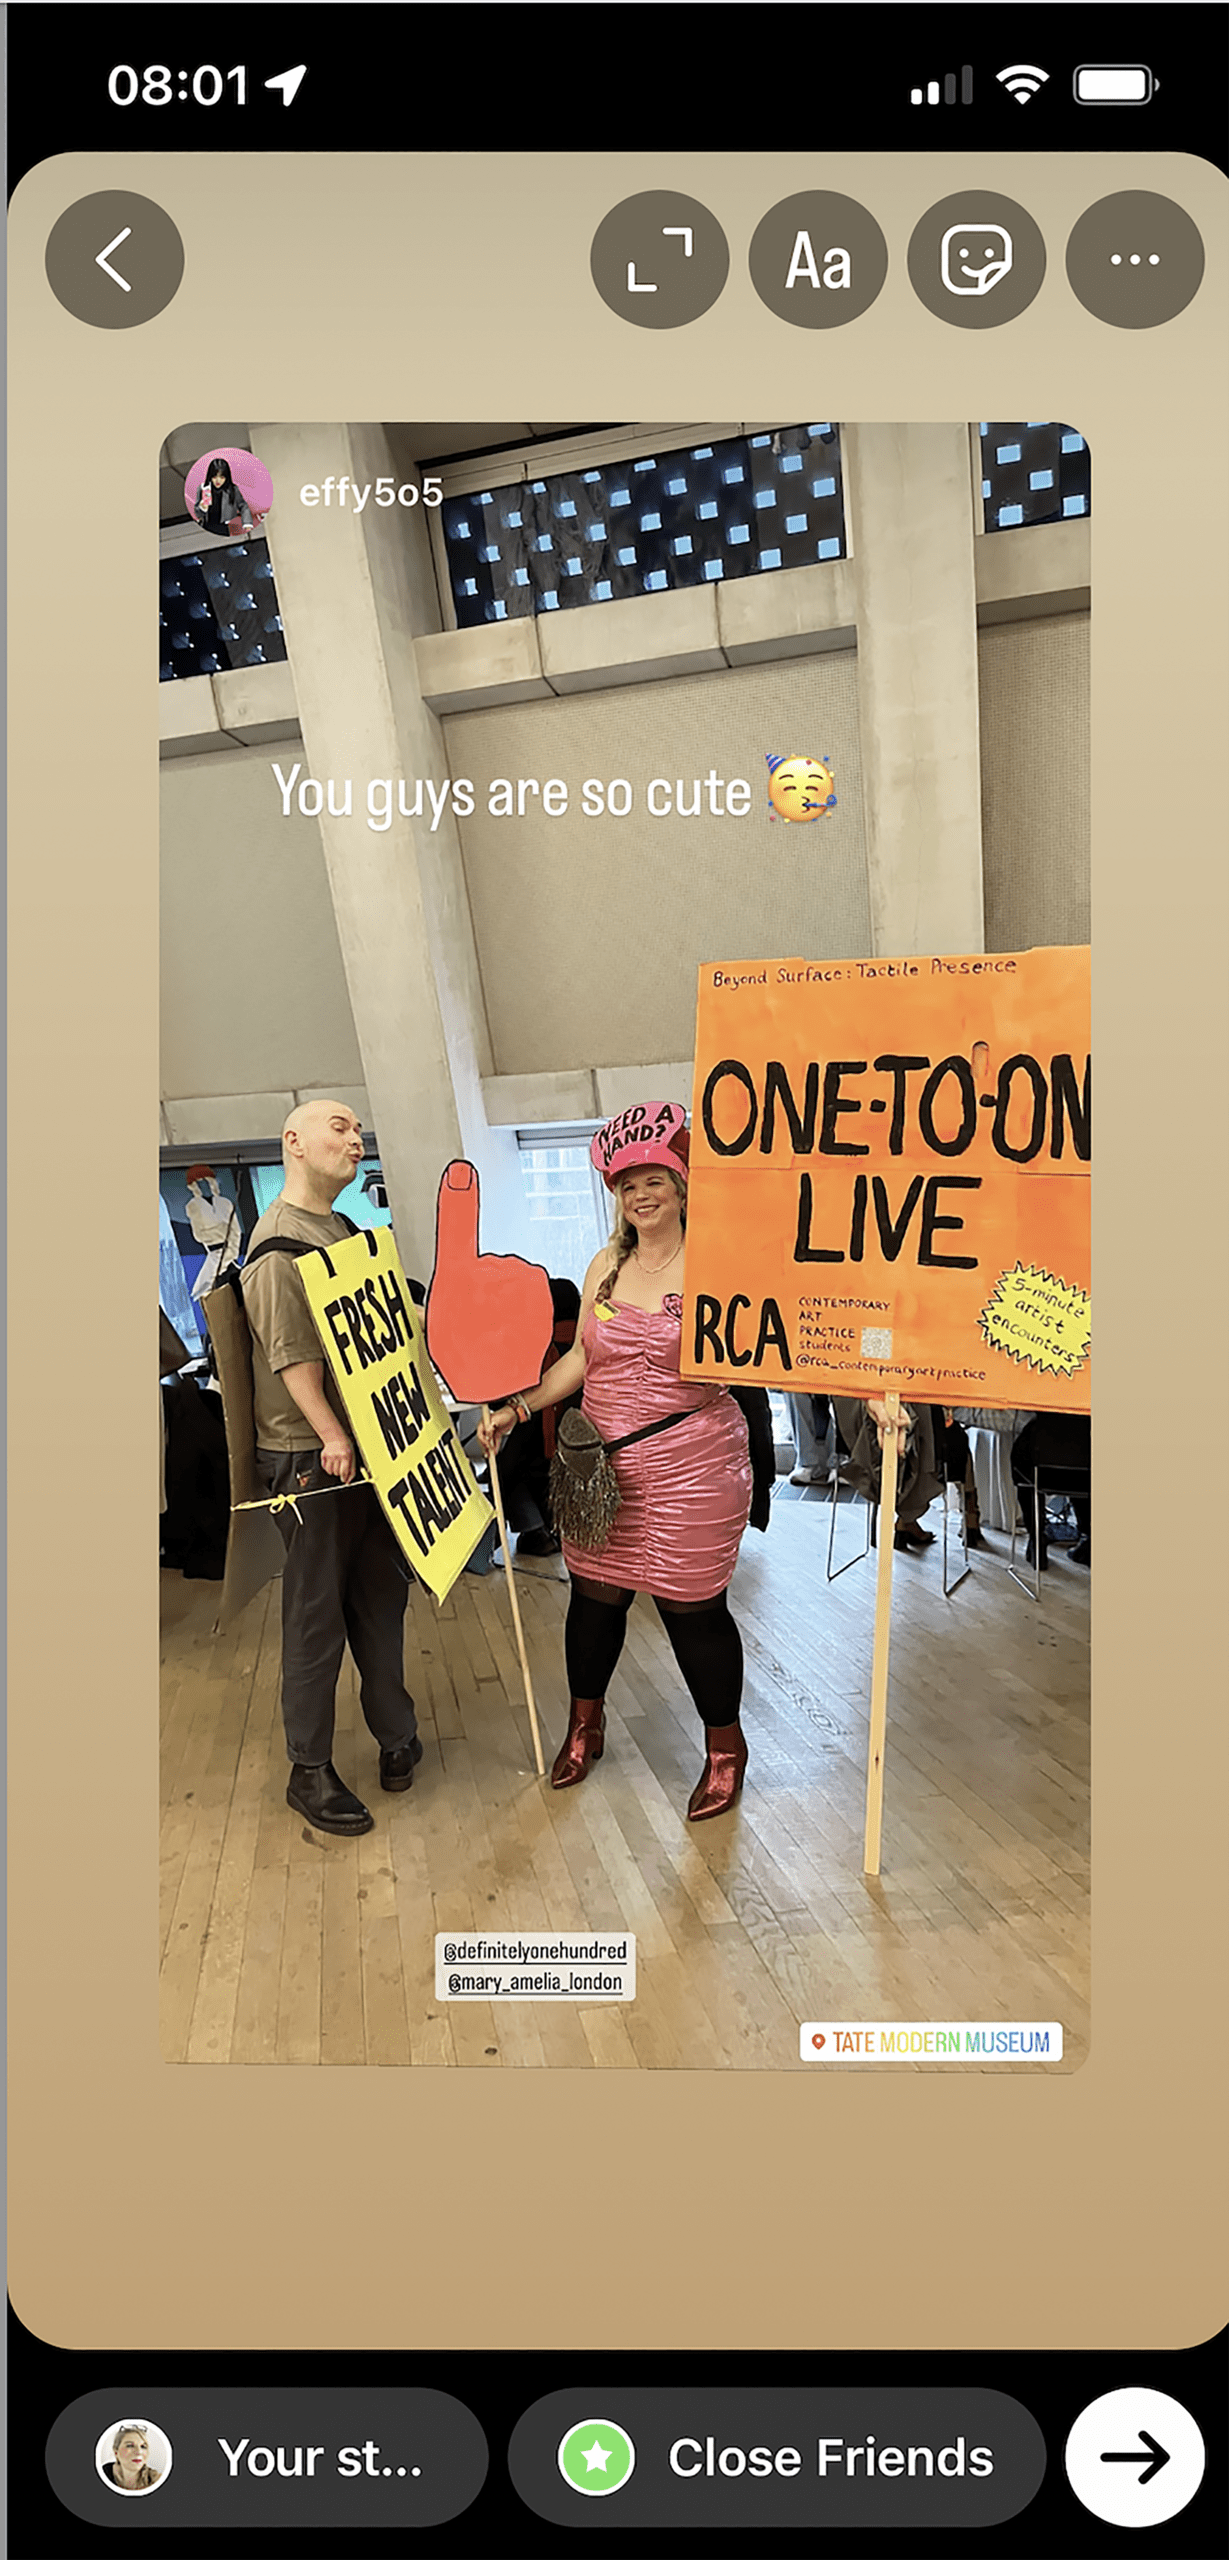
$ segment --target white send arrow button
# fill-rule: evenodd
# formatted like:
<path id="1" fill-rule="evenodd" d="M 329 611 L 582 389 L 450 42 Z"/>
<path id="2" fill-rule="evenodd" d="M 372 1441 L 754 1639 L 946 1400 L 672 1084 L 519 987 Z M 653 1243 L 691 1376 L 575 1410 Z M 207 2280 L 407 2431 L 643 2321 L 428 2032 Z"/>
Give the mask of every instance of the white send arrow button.
<path id="1" fill-rule="evenodd" d="M 108 263 L 111 253 L 121 245 L 131 234 L 131 226 L 125 226 L 106 246 L 103 251 L 96 256 L 95 263 L 106 275 L 126 293 L 132 290 L 130 282 Z"/>

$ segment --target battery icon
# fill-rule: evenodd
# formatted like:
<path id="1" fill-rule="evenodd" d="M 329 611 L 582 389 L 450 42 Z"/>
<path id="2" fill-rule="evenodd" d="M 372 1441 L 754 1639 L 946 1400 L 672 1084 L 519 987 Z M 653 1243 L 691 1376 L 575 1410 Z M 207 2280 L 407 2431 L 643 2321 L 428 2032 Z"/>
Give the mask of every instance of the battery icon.
<path id="1" fill-rule="evenodd" d="M 1073 91 L 1077 103 L 1137 105 L 1148 102 L 1159 85 L 1147 66 L 1093 64 L 1080 66 L 1074 74 Z"/>

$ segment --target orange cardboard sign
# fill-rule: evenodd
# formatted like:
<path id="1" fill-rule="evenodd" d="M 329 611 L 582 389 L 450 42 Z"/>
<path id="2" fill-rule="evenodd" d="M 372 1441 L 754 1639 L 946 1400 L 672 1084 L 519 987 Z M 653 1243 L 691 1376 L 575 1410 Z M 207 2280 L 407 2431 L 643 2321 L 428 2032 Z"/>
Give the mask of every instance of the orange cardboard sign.
<path id="1" fill-rule="evenodd" d="M 539 1378 L 556 1322 L 549 1278 L 544 1268 L 513 1255 L 480 1254 L 478 1247 L 480 1191 L 478 1170 L 465 1159 L 455 1159 L 445 1168 L 437 1196 L 436 1256 L 425 1312 L 426 1339 L 432 1362 L 454 1397 L 463 1402 L 483 1403 Z"/>
<path id="2" fill-rule="evenodd" d="M 815 962 L 781 959 L 700 969 L 686 1253 L 682 1375 L 863 1397 L 895 1389 L 912 1401 L 1023 1409 L 1090 1410 L 1090 954 L 1085 946 L 1023 952 Z"/>

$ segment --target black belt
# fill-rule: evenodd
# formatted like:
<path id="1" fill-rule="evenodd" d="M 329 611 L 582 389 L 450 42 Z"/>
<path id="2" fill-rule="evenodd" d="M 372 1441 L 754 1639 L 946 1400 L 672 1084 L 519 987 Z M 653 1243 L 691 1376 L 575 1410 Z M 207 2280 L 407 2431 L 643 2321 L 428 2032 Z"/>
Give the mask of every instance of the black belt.
<path id="1" fill-rule="evenodd" d="M 703 1408 L 695 1408 L 679 1411 L 657 1420 L 618 1439 L 604 1444 L 608 1454 L 615 1452 L 690 1418 L 693 1412 Z"/>

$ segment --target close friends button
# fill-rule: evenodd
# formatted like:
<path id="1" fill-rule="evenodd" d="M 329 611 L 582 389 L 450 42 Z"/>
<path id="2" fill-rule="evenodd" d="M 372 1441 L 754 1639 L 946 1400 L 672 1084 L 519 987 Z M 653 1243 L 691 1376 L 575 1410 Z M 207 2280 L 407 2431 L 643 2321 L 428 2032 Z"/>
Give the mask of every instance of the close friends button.
<path id="1" fill-rule="evenodd" d="M 509 2449 L 509 2467 L 516 2492 L 533 2512 L 552 2523 L 575 2526 L 596 2486 L 605 2500 L 603 2521 L 649 2528 L 856 2526 L 944 2528 L 992 2527 L 1023 2510 L 1041 2487 L 1046 2457 L 1041 2430 L 1029 2411 L 1006 2394 L 984 2388 L 815 2390 L 750 2388 L 607 2388 L 597 2382 L 543 2397 L 516 2423 Z"/>

